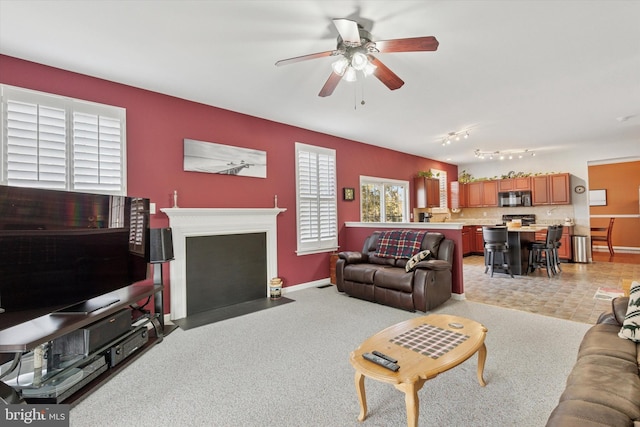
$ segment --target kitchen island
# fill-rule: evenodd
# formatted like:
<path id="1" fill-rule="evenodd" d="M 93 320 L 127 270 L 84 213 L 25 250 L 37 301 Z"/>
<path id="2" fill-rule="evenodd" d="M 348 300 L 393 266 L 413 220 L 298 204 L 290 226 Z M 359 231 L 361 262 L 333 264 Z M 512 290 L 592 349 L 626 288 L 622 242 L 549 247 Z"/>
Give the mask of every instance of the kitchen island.
<path id="1" fill-rule="evenodd" d="M 508 239 L 510 262 L 510 266 L 511 270 L 514 275 L 527 275 L 527 268 L 529 251 L 528 247 L 530 242 L 536 241 L 535 236 L 536 232 L 546 230 L 546 227 L 522 226 L 524 227 L 508 227 Z"/>
<path id="2" fill-rule="evenodd" d="M 536 232 L 542 231 L 546 231 L 547 227 L 524 226 L 520 227 L 508 227 L 508 237 L 509 255 L 510 261 L 509 265 L 513 275 L 527 275 L 527 270 L 529 251 L 529 243 L 536 241 Z M 505 264 L 502 258 L 502 254 L 498 253 L 496 264 Z M 485 250 L 485 264 L 487 266 L 488 258 Z"/>

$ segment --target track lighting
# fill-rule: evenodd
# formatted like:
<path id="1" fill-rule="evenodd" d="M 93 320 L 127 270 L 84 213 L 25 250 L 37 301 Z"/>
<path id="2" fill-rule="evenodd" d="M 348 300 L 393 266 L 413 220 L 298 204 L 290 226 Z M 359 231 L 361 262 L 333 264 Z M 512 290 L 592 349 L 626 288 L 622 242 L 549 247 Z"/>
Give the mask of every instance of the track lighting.
<path id="1" fill-rule="evenodd" d="M 452 140 L 459 141 L 461 137 L 465 139 L 469 139 L 469 132 L 467 131 L 461 131 L 459 132 L 450 132 L 443 138 L 442 145 L 445 146 L 451 143 Z"/>
<path id="2" fill-rule="evenodd" d="M 516 150 L 494 151 L 491 152 L 487 151 L 482 151 L 477 148 L 474 152 L 475 158 L 483 159 L 488 158 L 489 160 L 493 160 L 494 156 L 502 160 L 506 159 L 512 160 L 516 155 L 520 159 L 526 156 L 535 156 L 535 152 L 531 151 L 527 149 L 523 150 Z"/>

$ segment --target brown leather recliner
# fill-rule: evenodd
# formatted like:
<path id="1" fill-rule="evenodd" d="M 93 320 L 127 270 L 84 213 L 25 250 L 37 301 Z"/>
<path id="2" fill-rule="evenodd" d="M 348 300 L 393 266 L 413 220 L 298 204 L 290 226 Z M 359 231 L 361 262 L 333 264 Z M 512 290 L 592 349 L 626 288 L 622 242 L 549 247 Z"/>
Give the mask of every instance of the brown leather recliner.
<path id="1" fill-rule="evenodd" d="M 452 271 L 454 240 L 446 239 L 442 233 L 427 232 L 423 238 L 420 249 L 431 251 L 431 258 L 417 263 L 412 271 L 406 272 L 405 267 L 409 259 L 382 258 L 377 255 L 380 232 L 376 231 L 365 240 L 362 252 L 348 251 L 339 253 L 339 258 L 336 264 L 336 282 L 338 291 L 346 293 L 351 296 L 386 305 L 411 311 L 417 310 L 425 312 L 439 306 L 451 297 L 452 283 Z"/>

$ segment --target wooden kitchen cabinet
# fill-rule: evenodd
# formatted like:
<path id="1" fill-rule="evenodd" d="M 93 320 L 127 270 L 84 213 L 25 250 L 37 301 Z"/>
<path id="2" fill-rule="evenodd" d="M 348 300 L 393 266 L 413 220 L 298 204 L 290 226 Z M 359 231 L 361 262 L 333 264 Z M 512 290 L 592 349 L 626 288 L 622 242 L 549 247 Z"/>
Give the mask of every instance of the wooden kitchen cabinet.
<path id="1" fill-rule="evenodd" d="M 521 178 L 505 179 L 499 180 L 499 192 L 510 191 L 531 191 L 531 177 L 519 177 Z"/>
<path id="2" fill-rule="evenodd" d="M 537 205 L 560 204 L 571 204 L 569 183 L 570 181 L 570 177 L 568 173 L 563 173 L 561 174 L 553 174 L 541 176 L 536 176 L 531 178 L 532 188 L 532 203 L 535 207 Z"/>
<path id="3" fill-rule="evenodd" d="M 450 192 L 451 208 L 456 209 L 468 207 L 468 184 L 455 181 L 450 183 Z"/>
<path id="4" fill-rule="evenodd" d="M 483 235 L 482 226 L 475 226 L 474 229 L 474 248 L 473 252 L 476 253 L 480 254 L 484 254 L 484 242 Z"/>
<path id="5" fill-rule="evenodd" d="M 485 207 L 498 206 L 498 182 L 494 180 L 489 181 L 480 181 L 467 184 L 468 188 L 468 207 Z"/>
<path id="6" fill-rule="evenodd" d="M 416 177 L 414 179 L 414 186 L 416 197 L 416 208 L 423 208 L 440 207 L 440 180 L 436 178 Z"/>
<path id="7" fill-rule="evenodd" d="M 462 231 L 463 255 L 463 256 L 472 254 L 474 251 L 474 246 L 475 226 L 463 226 Z"/>

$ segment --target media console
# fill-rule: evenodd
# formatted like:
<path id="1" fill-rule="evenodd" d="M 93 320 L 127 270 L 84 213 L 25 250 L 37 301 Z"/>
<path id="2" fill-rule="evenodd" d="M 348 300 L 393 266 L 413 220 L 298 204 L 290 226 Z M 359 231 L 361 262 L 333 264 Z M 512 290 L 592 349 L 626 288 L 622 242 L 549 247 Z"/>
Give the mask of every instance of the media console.
<path id="1" fill-rule="evenodd" d="M 14 359 L 5 364 L 0 375 L 1 401 L 25 401 L 29 403 L 62 403 L 74 405 L 154 345 L 162 341 L 164 334 L 163 309 L 163 285 L 132 285 L 94 298 L 102 301 L 106 299 L 117 301 L 102 308 L 86 313 L 63 314 L 52 312 L 21 323 L 12 318 L 13 325 L 0 331 L 0 352 Z M 20 365 L 24 374 L 28 365 L 31 371 L 27 376 L 33 381 L 38 381 L 42 367 L 50 368 L 43 377 L 41 391 L 32 386 L 7 397 L 11 390 L 5 382 L 11 384 L 10 378 Z M 155 314 L 145 314 L 130 321 L 130 308 L 137 309 L 136 303 L 153 296 Z M 43 360 L 42 353 L 45 347 L 49 349 L 48 360 Z"/>

